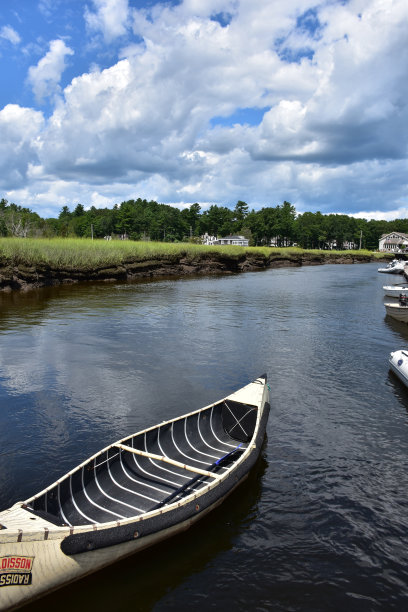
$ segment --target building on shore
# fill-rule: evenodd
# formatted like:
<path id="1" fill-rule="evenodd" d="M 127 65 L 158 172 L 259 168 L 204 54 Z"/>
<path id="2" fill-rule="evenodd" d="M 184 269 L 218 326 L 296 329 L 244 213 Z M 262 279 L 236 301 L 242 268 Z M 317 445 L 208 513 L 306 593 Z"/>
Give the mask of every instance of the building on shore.
<path id="1" fill-rule="evenodd" d="M 324 249 L 325 248 L 331 250 L 337 250 L 335 249 L 346 250 L 355 250 L 359 247 L 358 246 L 355 242 L 346 240 L 342 242 L 339 247 L 336 240 L 332 240 L 332 241 L 325 243 Z"/>
<path id="2" fill-rule="evenodd" d="M 403 233 L 399 232 L 393 232 L 382 235 L 379 240 L 379 252 L 400 252 L 408 247 L 408 234 Z"/>
<path id="3" fill-rule="evenodd" d="M 249 247 L 249 240 L 243 236 L 231 235 L 224 237 L 219 238 L 214 236 L 210 236 L 206 234 L 202 238 L 203 240 L 203 244 L 212 245 L 231 245 Z"/>
<path id="4" fill-rule="evenodd" d="M 217 236 L 213 236 L 208 234 L 209 233 L 205 233 L 205 234 L 201 236 L 201 240 L 203 245 L 213 245 L 214 241 L 218 240 L 217 239 Z"/>

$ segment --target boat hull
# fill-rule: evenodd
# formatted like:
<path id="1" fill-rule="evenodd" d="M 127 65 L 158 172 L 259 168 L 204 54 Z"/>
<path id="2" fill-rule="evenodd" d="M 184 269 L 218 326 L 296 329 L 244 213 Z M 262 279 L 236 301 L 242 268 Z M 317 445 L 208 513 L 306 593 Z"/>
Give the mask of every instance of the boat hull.
<path id="1" fill-rule="evenodd" d="M 401 294 L 405 295 L 408 294 L 408 284 L 398 284 L 396 285 L 389 285 L 383 286 L 384 294 L 386 296 L 395 298 L 399 298 Z"/>
<path id="2" fill-rule="evenodd" d="M 37 509 L 48 496 L 49 511 L 53 492 L 61 493 L 66 481 L 72 489 L 79 487 L 77 474 L 81 474 L 85 494 L 89 496 L 90 484 L 86 493 L 84 473 L 90 464 L 89 460 L 34 497 L 16 504 L 8 510 L 0 513 L 0 551 L 0 610 L 13 609 L 136 552 L 140 551 L 187 529 L 219 505 L 246 477 L 258 458 L 265 434 L 270 407 L 266 377 L 262 377 L 221 401 L 229 408 L 236 410 L 241 405 L 257 414 L 253 432 L 245 443 L 241 442 L 211 466 L 209 472 L 198 467 L 184 466 L 166 456 L 162 460 L 173 461 L 172 474 L 188 469 L 199 473 L 190 479 L 187 489 L 182 487 L 163 501 L 136 515 L 102 523 L 76 525 L 58 523 L 61 517 L 50 520 L 50 513 Z M 146 443 L 160 431 L 169 430 L 173 439 L 183 423 L 191 454 L 192 444 L 191 424 L 197 423 L 200 434 L 205 431 L 204 422 L 210 432 L 214 430 L 208 424 L 219 403 L 137 434 L 132 439 L 132 447 L 122 444 L 130 439 L 120 441 L 91 458 L 98 466 L 93 476 L 98 483 L 102 482 L 101 477 L 97 480 L 96 472 L 103 469 L 112 476 L 116 459 L 111 457 L 113 448 L 120 455 L 135 455 L 147 461 L 146 453 L 136 448 L 137 436 L 141 435 Z M 240 427 L 241 418 L 229 424 L 227 410 L 222 410 L 226 429 L 232 431 Z M 190 457 L 192 463 L 203 463 L 204 452 L 198 449 L 195 458 Z M 59 499 L 62 516 L 71 518 L 65 507 Z M 77 490 L 71 501 L 78 505 L 80 496 Z M 159 463 L 156 455 L 150 454 L 151 465 Z M 130 505 L 119 500 L 120 508 Z M 106 502 L 108 495 L 102 502 L 99 496 L 99 506 Z M 123 489 L 124 485 L 113 481 Z"/>
<path id="3" fill-rule="evenodd" d="M 398 303 L 385 303 L 386 314 L 395 319 L 404 323 L 408 323 L 408 306 L 402 305 Z"/>
<path id="4" fill-rule="evenodd" d="M 389 362 L 390 368 L 393 372 L 401 381 L 404 385 L 408 387 L 408 352 L 403 350 L 398 350 L 390 353 Z"/>
<path id="5" fill-rule="evenodd" d="M 9 586 L 0 584 L 0 610 L 13 610 L 33 601 L 129 556 L 140 552 L 180 533 L 185 531 L 221 504 L 247 477 L 247 472 L 225 495 L 220 497 L 210 505 L 185 520 L 156 532 L 148 534 L 141 538 L 137 538 L 95 550 L 90 550 L 83 554 L 67 555 L 62 552 L 62 545 L 64 538 L 45 541 L 22 542 L 19 546 L 12 547 L 0 545 L 0 559 L 4 558 L 6 551 L 9 558 L 29 558 L 33 559 L 30 583 L 24 583 L 22 576 L 28 576 L 27 572 L 14 573 L 22 580 L 21 586 L 17 582 Z M 4 579 L 11 574 L 3 573 Z"/>
<path id="6" fill-rule="evenodd" d="M 406 263 L 404 260 L 403 262 L 396 260 L 393 261 L 385 267 L 383 268 L 378 268 L 378 272 L 382 273 L 393 274 L 403 274 Z"/>

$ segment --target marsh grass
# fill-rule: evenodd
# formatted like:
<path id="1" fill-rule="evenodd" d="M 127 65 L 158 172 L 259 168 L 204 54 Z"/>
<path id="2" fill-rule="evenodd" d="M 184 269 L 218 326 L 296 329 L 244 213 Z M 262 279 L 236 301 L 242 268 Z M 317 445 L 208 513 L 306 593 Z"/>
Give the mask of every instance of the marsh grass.
<path id="1" fill-rule="evenodd" d="M 88 270 L 94 268 L 117 266 L 127 262 L 159 260 L 175 260 L 183 257 L 192 261 L 203 259 L 226 257 L 233 259 L 240 257 L 244 253 L 258 257 L 271 258 L 277 257 L 296 258 L 303 254 L 318 255 L 328 258 L 341 256 L 345 257 L 362 256 L 383 258 L 384 254 L 376 254 L 366 250 L 352 251 L 330 251 L 306 250 L 296 247 L 281 248 L 269 247 L 208 246 L 185 243 L 176 243 L 92 240 L 88 239 L 60 238 L 49 239 L 41 238 L 0 238 L 0 265 L 19 265 L 30 266 L 45 265 L 54 268 L 69 268 L 81 270 Z"/>

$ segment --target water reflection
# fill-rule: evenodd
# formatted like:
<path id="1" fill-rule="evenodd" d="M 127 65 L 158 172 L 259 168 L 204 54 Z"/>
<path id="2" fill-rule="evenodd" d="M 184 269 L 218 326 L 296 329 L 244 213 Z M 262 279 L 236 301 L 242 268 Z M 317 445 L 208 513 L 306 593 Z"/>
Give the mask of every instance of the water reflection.
<path id="1" fill-rule="evenodd" d="M 34 612 L 49 608 L 58 607 L 59 612 L 70 611 L 78 607 L 102 612 L 135 610 L 142 612 L 154 609 L 160 610 L 180 610 L 186 607 L 185 591 L 189 588 L 188 581 L 194 582 L 196 575 L 205 575 L 218 557 L 226 569 L 233 559 L 227 557 L 241 556 L 237 543 L 239 539 L 248 529 L 258 512 L 258 505 L 262 489 L 261 484 L 267 465 L 265 457 L 261 455 L 254 470 L 240 488 L 236 491 L 218 508 L 185 533 L 131 557 L 41 600 L 26 607 L 27 612 Z M 209 588 L 202 592 L 203 604 L 210 605 L 211 594 L 218 585 L 209 583 Z M 177 592 L 182 584 L 181 594 Z M 162 600 L 159 605 L 155 605 L 158 600 Z M 232 571 L 236 572 L 236 567 L 232 567 Z M 178 558 L 175 563 L 175 552 Z"/>
<path id="2" fill-rule="evenodd" d="M 188 534 L 80 583 L 49 599 L 54 605 L 71 607 L 83 601 L 92 608 L 179 610 L 188 605 L 200 610 L 215 608 L 318 611 L 332 609 L 365 610 L 404 609 L 408 595 L 408 564 L 405 533 L 408 498 L 408 391 L 389 373 L 388 355 L 408 341 L 408 327 L 384 316 L 383 277 L 377 273 L 377 264 L 282 269 L 227 277 L 155 281 L 146 283 L 61 287 L 24 294 L 0 294 L 0 507 L 31 495 L 112 440 L 209 403 L 267 371 L 271 388 L 271 409 L 263 475 L 254 477 L 211 517 Z M 119 597 L 118 607 L 113 605 L 113 596 Z"/>
<path id="3" fill-rule="evenodd" d="M 385 323 L 395 334 L 397 339 L 401 340 L 399 343 L 402 348 L 408 343 L 408 326 L 406 323 L 399 321 L 388 315 L 385 315 Z"/>
<path id="4" fill-rule="evenodd" d="M 396 375 L 395 373 L 390 370 L 388 376 L 388 380 L 389 384 L 399 401 L 405 408 L 408 413 L 408 389 Z"/>

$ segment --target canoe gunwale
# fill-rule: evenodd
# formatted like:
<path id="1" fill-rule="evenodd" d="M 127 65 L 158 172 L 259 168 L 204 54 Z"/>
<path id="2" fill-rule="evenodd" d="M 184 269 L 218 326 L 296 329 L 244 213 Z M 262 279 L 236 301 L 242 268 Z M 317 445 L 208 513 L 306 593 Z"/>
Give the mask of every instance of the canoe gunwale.
<path id="1" fill-rule="evenodd" d="M 128 556 L 132 555 L 186 530 L 217 507 L 244 481 L 259 458 L 264 440 L 270 408 L 266 375 L 263 375 L 248 385 L 213 404 L 123 438 L 119 443 L 132 440 L 130 449 L 113 449 L 117 443 L 109 445 L 63 476 L 48 487 L 25 502 L 18 502 L 0 513 L 0 522 L 5 528 L 0 530 L 0 557 L 17 557 L 34 563 L 34 570 L 24 578 L 24 582 L 2 584 L 0 590 L 0 609 L 14 609 Z M 216 479 L 196 474 L 191 478 L 178 479 L 183 484 L 183 480 L 187 481 L 186 495 L 178 495 L 176 500 L 164 498 L 159 503 L 164 505 L 152 508 L 141 514 L 107 522 L 65 525 L 56 525 L 40 514 L 42 507 L 53 512 L 55 507 L 36 503 L 36 509 L 30 510 L 27 505 L 66 479 L 70 480 L 72 474 L 106 453 L 108 463 L 110 459 L 108 451 L 118 455 L 122 452 L 129 458 L 128 450 L 143 448 L 155 451 L 157 446 L 131 439 L 138 436 L 217 406 L 226 400 L 242 404 L 239 412 L 235 412 L 237 426 L 222 420 L 225 410 L 218 406 L 214 414 L 214 431 L 212 411 L 202 430 L 202 441 L 216 445 L 211 438 L 206 439 L 206 432 L 212 431 L 216 439 L 222 443 L 215 451 L 225 449 L 225 455 L 216 457 L 207 470 L 215 470 L 219 475 Z M 243 443 L 238 436 L 238 423 L 248 415 L 247 407 L 256 407 L 256 414 L 250 408 L 250 421 L 242 421 L 243 431 L 248 437 Z M 164 455 L 171 454 L 171 447 L 163 446 Z M 189 424 L 190 432 L 195 421 L 200 422 L 200 415 Z M 262 389 L 257 390 L 253 383 L 262 384 Z M 173 467 L 174 471 L 181 473 L 181 467 Z M 197 446 L 198 453 L 206 448 Z M 196 485 L 190 486 L 191 480 L 196 480 Z M 178 431 L 183 430 L 183 425 L 178 425 Z M 200 453 L 209 457 L 214 456 L 208 453 Z M 191 437 L 191 449 L 195 442 Z"/>
<path id="2" fill-rule="evenodd" d="M 165 530 L 182 522 L 193 518 L 225 497 L 236 488 L 246 476 L 258 459 L 265 433 L 270 407 L 269 403 L 265 401 L 252 442 L 241 456 L 239 461 L 233 465 L 218 481 L 211 482 L 200 491 L 162 508 L 158 511 L 149 512 L 129 521 L 117 523 L 113 526 L 104 525 L 97 529 L 74 533 L 66 537 L 61 543 L 61 549 L 63 553 L 70 556 L 88 552 L 95 549 L 104 548 L 147 536 Z"/>
<path id="3" fill-rule="evenodd" d="M 89 463 L 105 453 L 119 444 L 124 444 L 129 440 L 133 438 L 137 435 L 143 435 L 162 427 L 187 419 L 187 418 L 209 410 L 225 400 L 229 399 L 229 395 L 213 403 L 201 408 L 177 417 L 160 423 L 122 438 L 110 444 L 101 450 L 98 451 L 79 464 L 41 491 L 32 496 L 23 502 L 19 502 L 17 503 L 28 505 L 52 489 L 55 485 L 63 483 L 67 477 L 71 476 L 84 467 Z M 259 412 L 258 412 L 256 425 L 254 434 L 255 436 L 259 421 Z M 255 383 L 260 379 L 257 379 L 253 382 Z M 112 521 L 112 523 L 116 523 L 118 521 Z"/>
<path id="4" fill-rule="evenodd" d="M 60 525 L 45 518 L 35 530 L 33 525 L 25 521 L 23 537 L 25 541 L 30 541 L 48 539 L 60 539 L 75 535 L 81 535 L 96 531 L 101 532 L 140 523 L 172 512 L 192 502 L 196 503 L 199 498 L 219 487 L 241 465 L 246 463 L 248 458 L 258 446 L 258 439 L 260 423 L 265 411 L 267 402 L 265 392 L 266 376 L 261 376 L 254 380 L 251 384 L 259 383 L 265 387 L 258 404 L 242 401 L 243 405 L 252 406 L 257 409 L 257 414 L 255 427 L 251 441 L 243 449 L 237 461 L 227 468 L 225 472 L 205 483 L 203 487 L 178 500 L 154 508 L 139 515 L 98 523 L 94 523 L 69 525 L 65 524 Z M 194 411 L 160 423 L 125 437 L 107 446 L 90 457 L 65 474 L 46 488 L 23 502 L 18 502 L 10 509 L 19 508 L 29 514 L 38 516 L 41 520 L 41 514 L 30 508 L 30 504 L 73 475 L 88 464 L 102 456 L 110 450 L 132 439 L 137 435 L 142 435 L 160 428 L 209 410 L 232 397 L 229 395 L 222 399 Z M 15 541 L 19 535 L 20 530 L 8 528 L 0 531 L 0 542 Z M 269 403 L 266 412 L 269 413 Z M 46 538 L 43 534 L 46 529 Z"/>
<path id="5" fill-rule="evenodd" d="M 174 510 L 190 500 L 196 501 L 201 496 L 203 491 L 207 491 L 217 487 L 221 479 L 224 479 L 230 472 L 225 473 L 210 481 L 197 492 L 192 493 L 181 500 L 176 501 L 163 507 L 159 507 L 140 515 L 118 520 L 114 520 L 100 524 L 74 525 L 75 526 L 62 525 L 58 525 L 48 520 L 47 538 L 44 537 L 44 529 L 28 530 L 24 529 L 24 541 L 40 540 L 47 539 L 59 539 L 75 533 L 88 533 L 91 531 L 101 531 L 140 522 L 146 519 L 152 518 L 165 512 Z M 5 529 L 0 531 L 0 543 L 13 542 L 22 536 L 15 530 Z M 37 516 L 37 513 L 29 506 L 27 502 L 17 502 L 10 510 L 14 508 L 21 508 L 27 512 Z M 251 450 L 252 444 L 245 450 L 245 454 Z M 230 468 L 233 469 L 237 463 Z M 244 452 L 240 459 L 243 459 Z M 111 446 L 104 450 L 109 450 Z M 64 478 L 70 474 L 68 472 Z M 42 515 L 38 515 L 40 519 Z M 52 486 L 56 484 L 57 480 Z"/>

